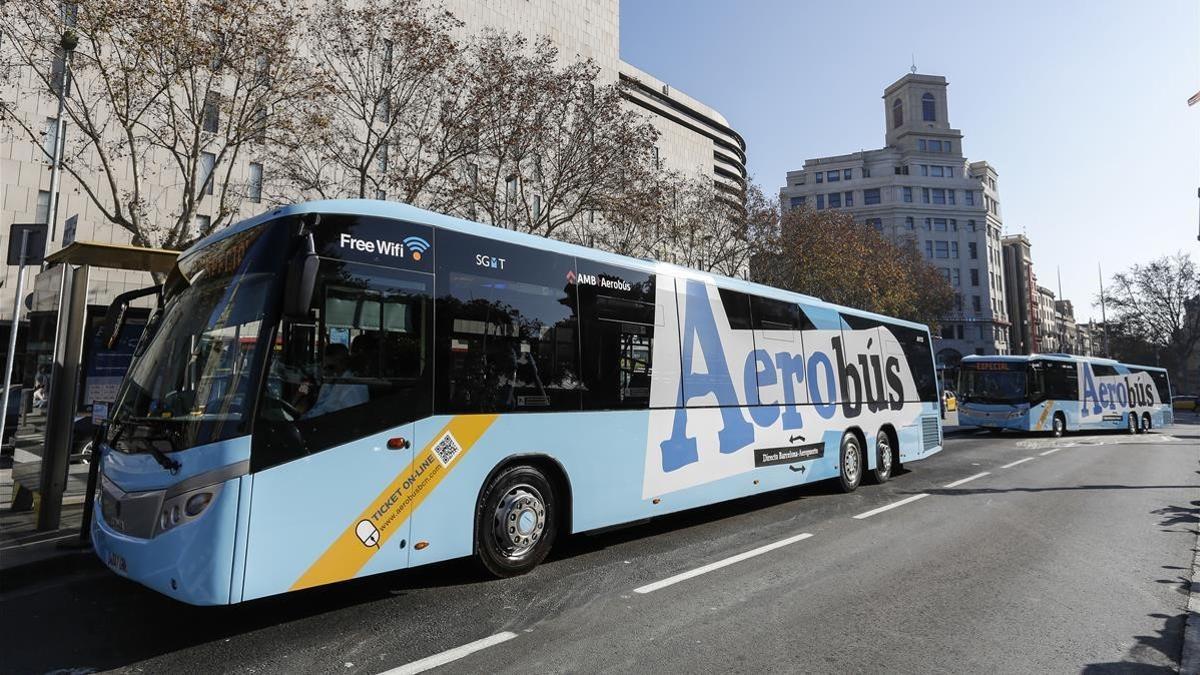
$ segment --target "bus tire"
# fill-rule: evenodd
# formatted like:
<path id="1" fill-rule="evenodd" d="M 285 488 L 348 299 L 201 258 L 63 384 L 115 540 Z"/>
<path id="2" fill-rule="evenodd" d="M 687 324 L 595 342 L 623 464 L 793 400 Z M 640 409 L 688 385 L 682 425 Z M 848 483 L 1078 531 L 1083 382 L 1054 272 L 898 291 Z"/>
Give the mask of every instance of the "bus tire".
<path id="1" fill-rule="evenodd" d="M 1066 430 L 1065 416 L 1060 412 L 1056 412 L 1053 417 L 1052 426 L 1052 437 L 1059 438 L 1063 436 Z"/>
<path id="2" fill-rule="evenodd" d="M 1127 433 L 1131 435 L 1139 432 L 1139 427 L 1136 415 L 1137 414 L 1130 412 L 1127 417 Z"/>
<path id="3" fill-rule="evenodd" d="M 1143 413 L 1142 420 L 1142 432 L 1150 432 L 1153 428 L 1151 414 L 1147 412 Z"/>
<path id="4" fill-rule="evenodd" d="M 857 435 L 850 431 L 846 431 L 843 436 L 840 446 L 839 477 L 839 483 L 842 490 L 847 493 L 855 491 L 862 481 L 864 463 L 861 445 Z"/>
<path id="5" fill-rule="evenodd" d="M 890 432 L 886 429 L 879 429 L 876 438 L 876 467 L 872 472 L 872 478 L 877 485 L 887 482 L 892 476 L 895 466 L 896 451 L 893 445 Z"/>
<path id="6" fill-rule="evenodd" d="M 552 548 L 558 528 L 558 506 L 553 485 L 539 469 L 528 465 L 514 465 L 503 470 L 492 478 L 481 493 L 476 509 L 475 538 L 476 559 L 485 571 L 498 578 L 517 576 L 529 572 L 543 560 Z"/>

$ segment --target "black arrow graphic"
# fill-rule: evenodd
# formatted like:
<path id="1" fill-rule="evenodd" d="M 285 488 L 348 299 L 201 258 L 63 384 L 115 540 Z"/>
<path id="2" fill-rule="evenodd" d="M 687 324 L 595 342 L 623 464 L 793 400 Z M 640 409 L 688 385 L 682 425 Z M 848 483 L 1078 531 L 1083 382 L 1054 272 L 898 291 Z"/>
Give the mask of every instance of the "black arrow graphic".
<path id="1" fill-rule="evenodd" d="M 801 435 L 794 435 L 789 438 L 789 443 L 794 443 L 798 440 L 803 441 L 806 439 Z"/>
<path id="2" fill-rule="evenodd" d="M 789 469 L 795 472 L 805 473 L 806 468 L 803 464 L 798 467 L 791 465 L 789 465 Z"/>

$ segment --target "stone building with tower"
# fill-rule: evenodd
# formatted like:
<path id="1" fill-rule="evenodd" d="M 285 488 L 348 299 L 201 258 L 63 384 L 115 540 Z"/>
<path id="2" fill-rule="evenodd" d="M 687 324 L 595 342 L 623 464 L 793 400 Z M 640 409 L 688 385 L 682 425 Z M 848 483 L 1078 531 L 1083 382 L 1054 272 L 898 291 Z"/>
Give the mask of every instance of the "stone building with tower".
<path id="1" fill-rule="evenodd" d="M 876 228 L 894 240 L 911 239 L 956 291 L 955 308 L 941 319 L 935 345 L 939 363 L 953 368 L 964 354 L 1010 354 L 1010 313 L 1006 304 L 1001 239 L 1003 230 L 996 170 L 985 161 L 969 161 L 964 151 L 962 131 L 949 125 L 948 81 L 942 76 L 911 73 L 888 85 L 882 95 L 885 147 L 805 160 L 801 169 L 788 172 L 780 195 L 783 208 L 839 209 L 851 214 L 856 221 Z"/>

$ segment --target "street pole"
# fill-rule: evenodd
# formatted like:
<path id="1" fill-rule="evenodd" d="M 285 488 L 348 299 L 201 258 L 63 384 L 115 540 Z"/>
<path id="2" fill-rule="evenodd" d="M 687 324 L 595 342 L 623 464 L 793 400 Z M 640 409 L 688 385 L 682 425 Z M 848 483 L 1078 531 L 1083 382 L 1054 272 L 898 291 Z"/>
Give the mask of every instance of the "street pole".
<path id="1" fill-rule="evenodd" d="M 66 31 L 61 38 L 60 45 L 64 53 L 64 70 L 58 93 L 56 121 L 48 214 L 48 222 L 47 243 L 54 241 L 56 234 L 57 213 L 59 202 L 59 186 L 61 178 L 62 151 L 65 146 L 64 121 L 65 99 L 71 83 L 71 67 L 75 48 L 78 42 L 77 36 L 71 31 Z"/>
<path id="2" fill-rule="evenodd" d="M 0 444 L 4 436 L 10 397 L 10 387 L 15 358 L 25 278 L 25 270 L 28 253 L 29 229 L 22 229 L 22 238 L 19 261 L 18 276 L 13 308 L 13 316 L 8 349 L 5 361 L 5 371 L 3 383 L 2 405 L 0 415 Z"/>
<path id="3" fill-rule="evenodd" d="M 1104 336 L 1104 347 L 1105 357 L 1111 358 L 1108 327 L 1106 318 L 1105 305 L 1105 301 L 1102 270 L 1100 263 L 1098 261 L 1098 276 L 1100 284 L 1100 294 L 1102 314 L 1102 320 Z"/>

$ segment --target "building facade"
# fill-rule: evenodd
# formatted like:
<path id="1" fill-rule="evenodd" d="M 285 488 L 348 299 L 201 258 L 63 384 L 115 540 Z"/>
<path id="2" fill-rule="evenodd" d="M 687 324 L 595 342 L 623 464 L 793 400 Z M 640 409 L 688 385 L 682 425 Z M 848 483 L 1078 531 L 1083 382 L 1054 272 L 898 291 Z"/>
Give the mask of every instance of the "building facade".
<path id="1" fill-rule="evenodd" d="M 1009 310 L 1006 305 L 1001 242 L 1002 224 L 996 170 L 984 161 L 968 162 L 963 152 L 963 133 L 949 124 L 946 79 L 938 75 L 907 74 L 886 88 L 883 95 L 885 148 L 806 160 L 800 170 L 789 171 L 779 197 L 784 208 L 842 209 L 857 220 L 880 230 L 894 240 L 911 239 L 957 292 L 955 309 L 941 320 L 941 334 L 935 338 L 935 347 L 941 364 L 954 367 L 963 354 L 1009 354 Z"/>
<path id="2" fill-rule="evenodd" d="M 630 107 L 646 114 L 661 134 L 655 153 L 663 169 L 712 180 L 717 191 L 740 204 L 746 188 L 746 147 L 743 139 L 719 112 L 619 58 L 619 0 L 599 0 L 583 3 L 567 0 L 450 0 L 443 5 L 464 23 L 458 36 L 464 39 L 488 29 L 520 33 L 530 38 L 546 36 L 558 47 L 562 62 L 591 58 L 599 67 L 601 84 L 624 84 L 623 97 Z M 17 133 L 0 133 L 0 250 L 7 250 L 10 223 L 44 223 L 50 220 L 50 164 L 41 144 L 35 144 Z M 129 243 L 129 233 L 107 222 L 76 180 L 63 173 L 53 239 L 48 243 L 47 254 L 64 246 L 64 221 L 74 219 L 74 239 L 113 243 Z M 19 115 L 34 128 L 52 129 L 57 106 L 31 72 L 19 73 L 12 87 L 0 92 L 5 109 Z M 93 304 L 106 304 L 115 294 L 149 284 L 147 275 L 96 269 L 89 289 Z M 239 205 L 242 218 L 264 211 L 260 186 L 272 178 L 263 174 L 263 164 L 247 157 L 228 169 L 248 184 L 257 182 L 259 195 Z M 7 344 L 8 323 L 13 315 L 16 268 L 6 266 L 0 269 L 0 338 Z M 172 193 L 180 180 L 168 169 L 143 179 L 142 189 L 168 208 L 179 201 Z M 198 218 L 208 218 L 208 207 L 201 202 Z M 27 297 L 32 287 L 33 269 L 26 280 Z M 132 176 L 116 175 L 117 182 L 132 182 Z"/>
<path id="3" fill-rule="evenodd" d="M 1002 238 L 1003 275 L 1006 283 L 1006 292 L 1005 299 L 1010 319 L 1009 345 L 1012 354 L 1029 354 L 1034 352 L 1037 341 L 1037 284 L 1033 269 L 1031 241 L 1023 235 L 1010 235 Z"/>

